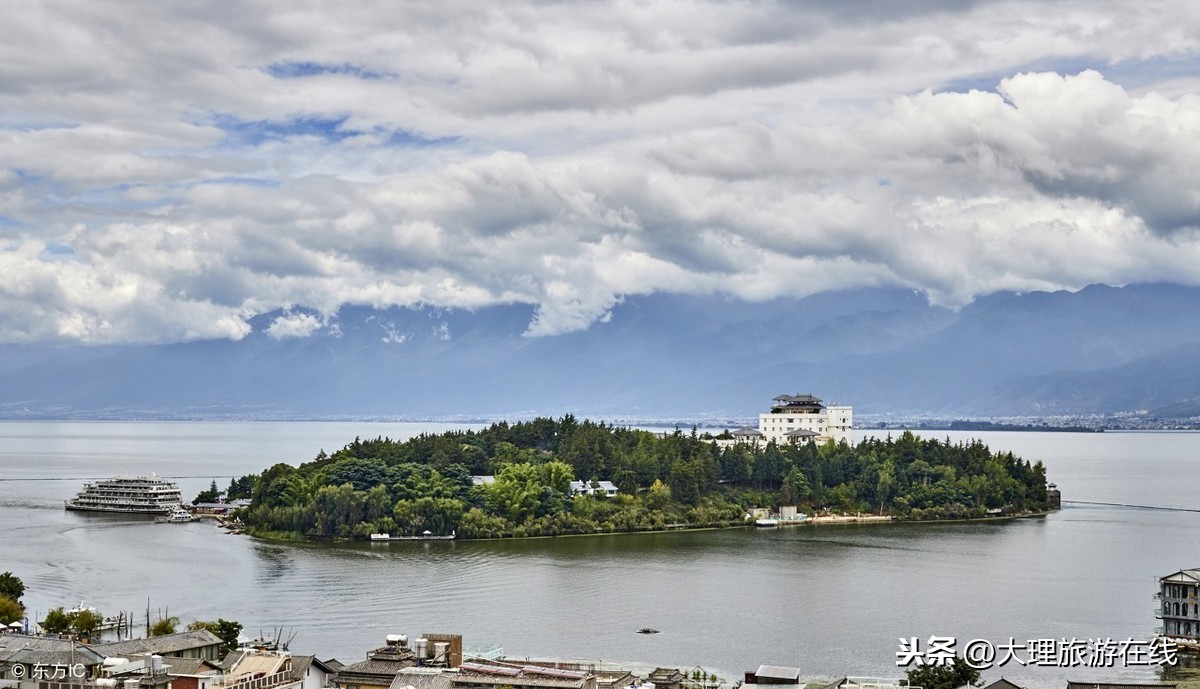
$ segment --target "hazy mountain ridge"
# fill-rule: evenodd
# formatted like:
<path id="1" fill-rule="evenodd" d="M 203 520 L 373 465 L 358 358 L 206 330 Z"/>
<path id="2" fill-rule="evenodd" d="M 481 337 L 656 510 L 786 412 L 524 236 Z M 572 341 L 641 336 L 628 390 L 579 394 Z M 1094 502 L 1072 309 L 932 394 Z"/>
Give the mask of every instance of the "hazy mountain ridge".
<path id="1" fill-rule="evenodd" d="M 531 306 L 513 305 L 476 310 L 344 308 L 318 332 L 303 338 L 273 339 L 266 332 L 281 312 L 254 318 L 254 333 L 238 342 L 221 340 L 165 345 L 82 347 L 11 345 L 0 347 L 0 416 L 7 418 L 131 415 L 149 417 L 251 416 L 257 418 L 509 416 L 571 412 L 592 415 L 753 417 L 781 392 L 812 392 L 828 400 L 854 404 L 861 413 L 927 413 L 983 415 L 1111 412 L 1166 407 L 1200 398 L 1200 288 L 1144 284 L 1117 289 L 1097 284 L 1076 292 L 989 295 L 957 312 L 929 305 L 921 294 L 899 289 L 867 289 L 751 304 L 721 297 L 648 296 L 628 298 L 614 308 L 610 319 L 583 332 L 537 339 L 522 336 L 534 314 Z"/>

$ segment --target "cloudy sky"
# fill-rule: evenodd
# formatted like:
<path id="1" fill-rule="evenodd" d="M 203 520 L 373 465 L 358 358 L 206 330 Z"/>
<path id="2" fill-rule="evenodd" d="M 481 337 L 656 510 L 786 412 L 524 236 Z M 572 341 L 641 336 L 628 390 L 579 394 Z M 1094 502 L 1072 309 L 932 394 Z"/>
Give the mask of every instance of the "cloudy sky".
<path id="1" fill-rule="evenodd" d="M 477 307 L 518 302 L 537 306 L 529 336 L 574 332 L 602 320 L 624 296 L 661 292 L 727 295 L 752 301 L 856 286 L 889 285 L 920 289 L 935 304 L 957 306 L 996 290 L 1073 289 L 1095 282 L 1200 281 L 1200 6 L 1190 2 L 706 2 L 109 3 L 6 2 L 0 29 L 0 342 L 65 343 L 168 342 L 246 336 L 252 315 L 295 308 L 269 326 L 272 337 L 300 337 L 320 331 L 341 305 Z"/>

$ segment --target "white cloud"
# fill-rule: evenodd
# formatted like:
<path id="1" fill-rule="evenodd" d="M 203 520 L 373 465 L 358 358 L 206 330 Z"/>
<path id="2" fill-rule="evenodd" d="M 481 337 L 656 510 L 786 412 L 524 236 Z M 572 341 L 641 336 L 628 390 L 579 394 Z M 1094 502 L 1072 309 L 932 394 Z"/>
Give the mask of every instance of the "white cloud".
<path id="1" fill-rule="evenodd" d="M 581 330 L 608 317 L 625 296 L 657 292 L 722 293 L 755 300 L 863 285 L 902 285 L 925 291 L 937 304 L 960 305 L 991 291 L 1074 288 L 1093 282 L 1198 281 L 1191 267 L 1200 256 L 1200 99 L 1189 90 L 1200 75 L 1197 9 L 1188 3 L 872 3 L 851 12 L 837 5 L 613 2 L 590 5 L 509 2 L 501 9 L 469 3 L 369 7 L 353 14 L 319 1 L 281 12 L 269 4 L 211 10 L 147 3 L 119 18 L 85 3 L 17 4 L 0 30 L 0 341 L 114 343 L 245 337 L 250 317 L 297 305 L 267 327 L 271 338 L 310 336 L 345 304 L 471 308 L 518 302 L 537 306 L 526 334 L 538 336 Z M 402 343 L 409 335 L 396 330 L 380 337 Z"/>
<path id="2" fill-rule="evenodd" d="M 324 325 L 321 319 L 311 314 L 302 312 L 298 313 L 286 313 L 274 319 L 266 330 L 267 335 L 273 339 L 278 340 L 307 337 L 320 330 Z"/>

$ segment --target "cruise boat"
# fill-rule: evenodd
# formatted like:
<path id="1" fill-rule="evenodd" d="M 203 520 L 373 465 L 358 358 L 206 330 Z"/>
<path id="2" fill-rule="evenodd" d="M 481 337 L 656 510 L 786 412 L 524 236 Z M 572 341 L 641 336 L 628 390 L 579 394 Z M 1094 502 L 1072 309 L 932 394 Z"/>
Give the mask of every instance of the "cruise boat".
<path id="1" fill-rule="evenodd" d="M 70 510 L 124 513 L 136 513 L 170 515 L 182 502 L 179 486 L 152 474 L 148 477 L 119 477 L 85 484 L 83 490 L 72 499 L 65 501 L 65 509 Z"/>

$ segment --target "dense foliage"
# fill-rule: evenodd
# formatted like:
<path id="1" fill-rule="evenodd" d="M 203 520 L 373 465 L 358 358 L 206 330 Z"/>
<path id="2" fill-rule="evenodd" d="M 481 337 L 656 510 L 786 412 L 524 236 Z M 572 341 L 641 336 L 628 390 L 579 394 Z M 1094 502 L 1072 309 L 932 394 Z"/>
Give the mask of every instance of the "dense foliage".
<path id="1" fill-rule="evenodd" d="M 66 611 L 60 606 L 49 611 L 41 624 L 43 631 L 53 634 L 73 633 L 79 637 L 89 637 L 99 630 L 104 618 L 98 611 L 87 609 L 72 611 Z"/>
<path id="2" fill-rule="evenodd" d="M 7 571 L 0 574 L 0 595 L 15 601 L 19 602 L 23 596 L 25 591 L 25 585 L 21 579 L 10 572 Z"/>
<path id="3" fill-rule="evenodd" d="M 148 631 L 148 636 L 165 636 L 175 634 L 180 620 L 178 617 L 172 616 L 159 619 L 151 625 Z"/>
<path id="4" fill-rule="evenodd" d="M 19 599 L 24 595 L 25 587 L 21 579 L 10 572 L 6 571 L 0 575 L 0 624 L 9 624 L 21 620 L 24 615 L 24 608 Z"/>
<path id="5" fill-rule="evenodd" d="M 0 624 L 6 625 L 23 620 L 24 615 L 24 609 L 18 602 L 6 596 L 0 596 Z"/>
<path id="6" fill-rule="evenodd" d="M 1040 462 L 1032 465 L 1007 453 L 994 454 L 980 442 L 954 444 L 920 439 L 907 432 L 895 439 L 868 439 L 857 445 L 721 446 L 695 432 L 658 434 L 567 417 L 495 424 L 487 429 L 419 436 L 404 442 L 358 439 L 331 455 L 323 453 L 299 467 L 279 463 L 255 477 L 244 477 L 235 483 L 252 488 L 252 504 L 240 516 L 256 534 L 311 538 L 366 537 L 371 533 L 414 534 L 427 531 L 471 538 L 582 533 L 741 523 L 748 506 L 799 505 L 805 511 L 881 512 L 912 519 L 982 517 L 990 507 L 1012 512 L 1039 510 L 1045 507 L 1045 471 Z M 569 482 L 607 480 L 617 484 L 620 494 L 613 498 L 570 495 Z M 492 483 L 474 486 L 471 475 L 495 476 Z"/>
<path id="7" fill-rule="evenodd" d="M 220 618 L 214 621 L 203 621 L 197 620 L 188 625 L 188 631 L 208 630 L 223 640 L 222 653 L 228 653 L 234 651 L 238 646 L 238 641 L 244 626 L 238 622 Z"/>

